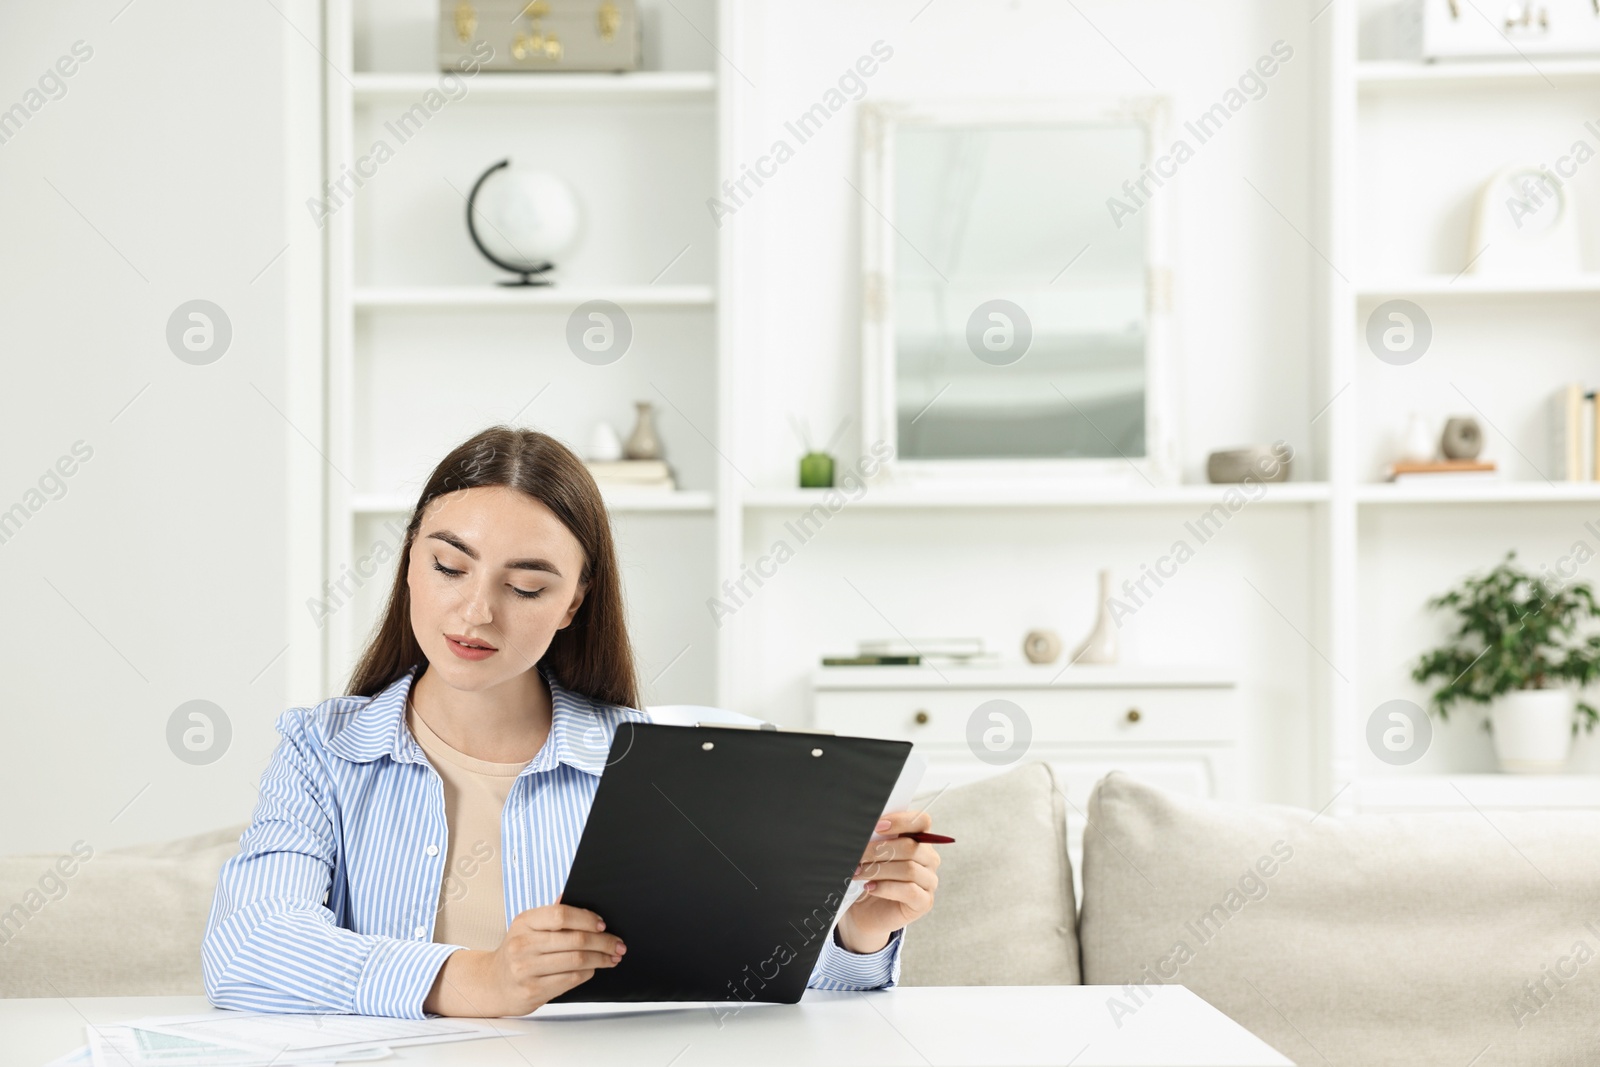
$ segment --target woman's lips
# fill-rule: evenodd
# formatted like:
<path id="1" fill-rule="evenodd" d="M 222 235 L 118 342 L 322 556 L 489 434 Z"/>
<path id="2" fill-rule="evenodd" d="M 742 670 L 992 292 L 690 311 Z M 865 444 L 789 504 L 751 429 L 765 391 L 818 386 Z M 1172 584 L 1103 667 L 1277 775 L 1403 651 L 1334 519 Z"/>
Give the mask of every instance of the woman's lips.
<path id="1" fill-rule="evenodd" d="M 498 650 L 491 648 L 477 648 L 468 646 L 446 636 L 447 645 L 454 654 L 463 659 L 474 661 L 486 659 Z"/>

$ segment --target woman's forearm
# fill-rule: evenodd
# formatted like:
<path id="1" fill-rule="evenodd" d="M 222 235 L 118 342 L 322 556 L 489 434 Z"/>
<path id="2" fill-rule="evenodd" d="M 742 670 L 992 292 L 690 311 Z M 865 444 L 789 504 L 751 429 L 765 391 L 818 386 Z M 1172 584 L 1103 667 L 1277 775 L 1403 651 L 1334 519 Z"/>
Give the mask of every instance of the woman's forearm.
<path id="1" fill-rule="evenodd" d="M 496 1006 L 488 1003 L 483 982 L 484 966 L 493 953 L 478 950 L 460 949 L 446 958 L 423 1004 L 424 1012 L 451 1017 L 496 1017 L 501 1013 Z"/>

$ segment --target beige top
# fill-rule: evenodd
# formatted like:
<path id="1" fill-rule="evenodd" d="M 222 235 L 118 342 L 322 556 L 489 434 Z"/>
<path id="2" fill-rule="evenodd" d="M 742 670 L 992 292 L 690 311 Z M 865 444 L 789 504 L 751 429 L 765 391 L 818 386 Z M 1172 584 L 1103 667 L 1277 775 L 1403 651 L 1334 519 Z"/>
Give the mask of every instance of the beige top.
<path id="1" fill-rule="evenodd" d="M 432 941 L 491 951 L 498 948 L 506 931 L 505 904 L 501 851 L 502 814 L 513 782 L 528 763 L 493 763 L 468 756 L 448 745 L 421 720 L 408 700 L 405 714 L 408 727 L 442 779 L 447 831 L 446 864 Z"/>

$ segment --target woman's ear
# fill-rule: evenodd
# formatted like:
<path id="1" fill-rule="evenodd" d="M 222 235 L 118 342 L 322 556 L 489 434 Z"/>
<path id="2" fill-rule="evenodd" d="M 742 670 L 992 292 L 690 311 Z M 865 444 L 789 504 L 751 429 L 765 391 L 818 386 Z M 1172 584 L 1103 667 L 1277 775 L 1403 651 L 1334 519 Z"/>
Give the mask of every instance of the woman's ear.
<path id="1" fill-rule="evenodd" d="M 580 581 L 576 588 L 573 599 L 557 629 L 563 629 L 570 625 L 585 597 L 588 587 L 588 581 Z"/>

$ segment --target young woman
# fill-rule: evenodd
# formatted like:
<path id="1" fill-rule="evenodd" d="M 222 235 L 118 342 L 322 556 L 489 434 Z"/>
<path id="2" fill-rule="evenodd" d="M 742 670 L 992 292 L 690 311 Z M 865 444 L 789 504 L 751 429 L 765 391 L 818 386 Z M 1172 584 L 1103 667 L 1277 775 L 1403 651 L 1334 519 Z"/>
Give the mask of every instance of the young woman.
<path id="1" fill-rule="evenodd" d="M 350 682 L 351 695 L 284 712 L 276 724 L 282 738 L 261 780 L 259 802 L 236 855 L 223 866 L 202 945 L 207 998 L 218 1007 L 263 1011 L 496 1017 L 528 1014 L 607 967 L 627 967 L 626 944 L 606 930 L 603 916 L 558 902 L 618 723 L 649 720 L 640 705 L 608 517 L 597 487 L 578 457 L 545 434 L 499 426 L 483 431 L 455 449 L 433 471 L 411 516 L 385 613 Z M 894 984 L 902 928 L 931 909 L 940 859 L 932 846 L 900 837 L 871 846 L 854 874 L 866 890 L 840 918 L 808 982 L 817 988 L 864 989 Z M 895 812 L 877 825 L 888 835 L 929 829 L 927 813 Z"/>

